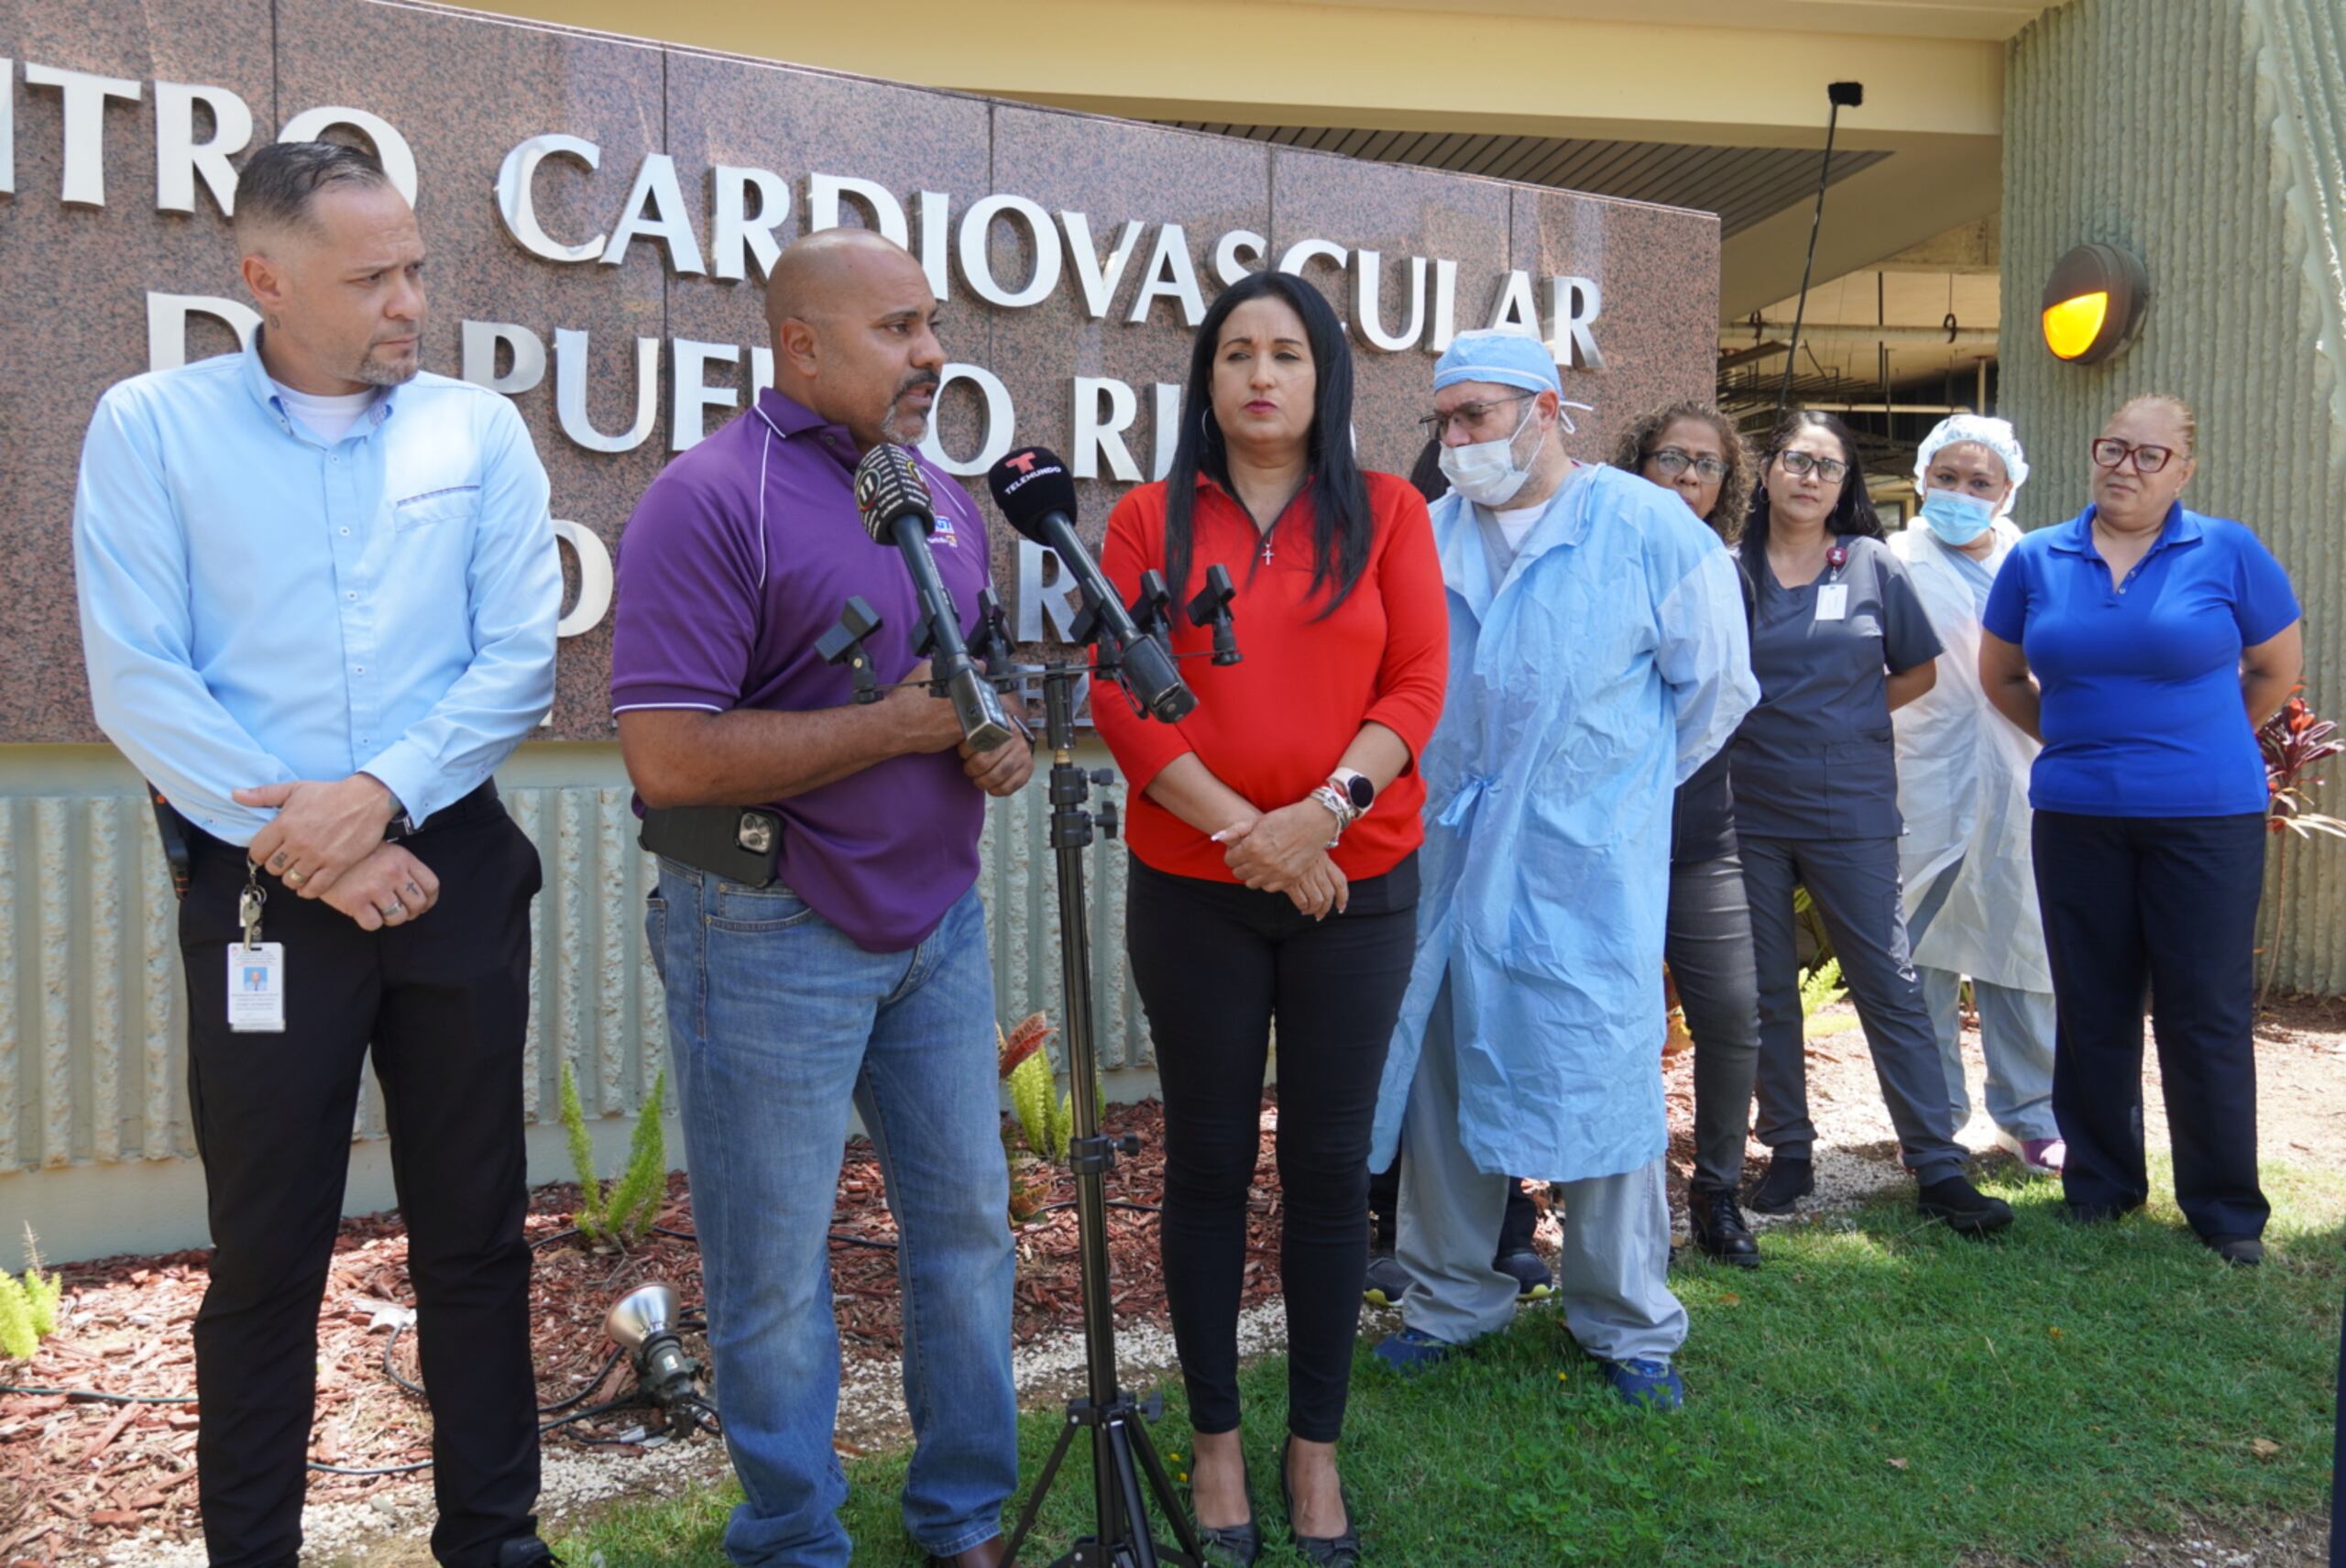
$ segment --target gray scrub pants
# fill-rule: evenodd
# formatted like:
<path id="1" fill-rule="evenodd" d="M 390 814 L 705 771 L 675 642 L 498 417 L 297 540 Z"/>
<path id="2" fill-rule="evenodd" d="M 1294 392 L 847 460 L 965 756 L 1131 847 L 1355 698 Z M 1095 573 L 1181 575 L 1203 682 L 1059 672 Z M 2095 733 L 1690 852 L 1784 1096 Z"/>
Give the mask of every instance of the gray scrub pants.
<path id="1" fill-rule="evenodd" d="M 1793 904 L 1794 884 L 1805 886 L 1830 938 L 1860 1019 L 1904 1161 L 1924 1185 L 1961 1173 L 1968 1154 L 1956 1141 L 1938 1047 L 1919 978 L 1909 959 L 1895 839 L 1793 839 L 1745 836 L 1739 839 L 1759 978 L 1760 1052 L 1757 1086 L 1759 1139 L 1788 1157 L 1812 1157 L 1816 1133 L 1808 1113 Z"/>
<path id="2" fill-rule="evenodd" d="M 1979 1014 L 1985 1070 L 1984 1102 L 1991 1119 L 2009 1137 L 2023 1141 L 2058 1138 L 2059 1134 L 2052 1108 L 2056 1011 L 2053 993 L 2000 985 L 1972 978 L 1974 1000 Z M 1972 1109 L 1960 1049 L 1958 1011 L 1961 973 L 1918 965 L 1926 1006 L 1933 1021 L 1947 1085 L 1953 1127 L 1958 1134 L 1969 1120 Z M 1918 907 L 1910 926 L 1910 940 L 1917 946 L 1949 894 L 1963 865 L 1960 861 L 1942 872 Z"/>
<path id="3" fill-rule="evenodd" d="M 1407 1107 L 1396 1256 L 1410 1278 L 1401 1305 L 1404 1325 L 1452 1343 L 1464 1343 L 1507 1326 L 1516 1308 L 1519 1281 L 1494 1268 L 1493 1258 L 1512 1176 L 1483 1172 L 1464 1147 L 1459 1132 L 1460 1102 L 1450 991 L 1446 981 L 1432 1010 Z M 1628 1173 L 1557 1184 L 1567 1214 L 1557 1285 L 1568 1331 L 1589 1354 L 1605 1360 L 1669 1360 L 1685 1340 L 1689 1318 L 1667 1285 L 1670 1228 L 1663 1157 Z"/>

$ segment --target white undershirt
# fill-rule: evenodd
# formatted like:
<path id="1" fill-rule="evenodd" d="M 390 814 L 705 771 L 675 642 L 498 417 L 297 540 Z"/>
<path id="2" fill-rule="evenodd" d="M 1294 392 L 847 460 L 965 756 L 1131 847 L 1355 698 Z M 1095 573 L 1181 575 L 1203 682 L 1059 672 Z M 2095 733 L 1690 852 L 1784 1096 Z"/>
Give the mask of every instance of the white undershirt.
<path id="1" fill-rule="evenodd" d="M 374 403 L 380 390 L 372 387 L 347 395 L 320 396 L 296 390 L 272 379 L 271 384 L 288 411 L 300 420 L 302 424 L 328 444 L 338 443 Z"/>
<path id="2" fill-rule="evenodd" d="M 1519 549 L 1524 538 L 1548 509 L 1547 501 L 1536 505 L 1510 510 L 1492 510 L 1492 517 L 1511 549 Z"/>

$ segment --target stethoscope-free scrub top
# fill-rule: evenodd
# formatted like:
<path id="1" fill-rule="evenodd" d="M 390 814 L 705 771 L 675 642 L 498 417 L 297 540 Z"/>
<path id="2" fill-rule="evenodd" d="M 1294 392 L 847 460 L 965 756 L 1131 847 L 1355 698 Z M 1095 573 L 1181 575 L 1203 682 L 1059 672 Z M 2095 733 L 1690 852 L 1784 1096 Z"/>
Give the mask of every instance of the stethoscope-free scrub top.
<path id="1" fill-rule="evenodd" d="M 1738 730 L 1730 764 L 1738 834 L 1791 839 L 1894 838 L 1903 830 L 1897 802 L 1894 740 L 1887 699 L 1886 678 L 1936 657 L 1942 649 L 1902 564 L 1880 541 L 1846 538 L 1847 559 L 1807 584 L 1787 588 L 1774 579 L 1763 550 L 1743 554 L 1757 592 L 1751 658 L 1762 697 Z M 1846 588 L 1845 612 L 1836 619 L 1818 618 L 1819 591 L 1836 583 Z"/>

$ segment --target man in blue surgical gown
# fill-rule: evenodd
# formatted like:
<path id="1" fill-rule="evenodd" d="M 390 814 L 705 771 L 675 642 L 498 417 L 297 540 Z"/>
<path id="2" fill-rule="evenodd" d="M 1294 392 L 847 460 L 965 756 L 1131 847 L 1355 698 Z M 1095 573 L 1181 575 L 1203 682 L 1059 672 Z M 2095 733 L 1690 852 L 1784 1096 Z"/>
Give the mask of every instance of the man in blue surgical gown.
<path id="1" fill-rule="evenodd" d="M 1399 1370 L 1420 1370 L 1510 1321 L 1518 1283 L 1491 1266 L 1510 1172 L 1561 1183 L 1567 1220 L 1559 1288 L 1568 1329 L 1628 1402 L 1675 1409 L 1683 1390 L 1671 1360 L 1685 1337 L 1686 1313 L 1667 1287 L 1666 1125 L 1659 1061 L 1666 1026 L 1661 978 L 1672 790 L 1730 737 L 1758 696 L 1736 571 L 1716 537 L 1672 495 L 1625 471 L 1573 461 L 1559 438 L 1571 428 L 1553 357 L 1529 335 L 1488 331 L 1461 335 L 1437 364 L 1433 409 L 1451 493 L 1431 509 L 1451 611 L 1451 694 L 1439 729 L 1420 761 L 1429 791 L 1417 959 L 1379 1092 L 1373 1169 L 1406 1141 L 1397 1253 L 1409 1277 L 1399 1330 L 1376 1353 Z"/>

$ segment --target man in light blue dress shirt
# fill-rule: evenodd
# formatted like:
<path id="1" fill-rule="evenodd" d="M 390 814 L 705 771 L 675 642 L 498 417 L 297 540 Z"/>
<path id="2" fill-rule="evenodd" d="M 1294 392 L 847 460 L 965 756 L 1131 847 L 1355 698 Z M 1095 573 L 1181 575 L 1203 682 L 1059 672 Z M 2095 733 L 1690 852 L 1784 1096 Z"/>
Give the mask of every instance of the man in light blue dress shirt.
<path id="1" fill-rule="evenodd" d="M 265 322 L 245 352 L 118 383 L 100 400 L 84 443 L 74 515 L 76 578 L 87 667 L 98 723 L 163 796 L 191 850 L 180 932 L 188 981 L 191 1102 L 215 1250 L 194 1332 L 201 1420 L 196 1454 L 205 1534 L 213 1568 L 295 1568 L 314 1396 L 315 1326 L 341 1209 L 352 1120 L 369 1044 L 384 1093 L 434 1430 L 435 1558 L 452 1568 L 522 1568 L 553 1561 L 534 1531 L 540 1459 L 529 1326 L 521 1093 L 536 851 L 500 806 L 489 775 L 550 709 L 560 585 L 544 474 L 521 418 L 502 396 L 420 370 L 423 247 L 411 208 L 369 154 L 314 141 L 263 148 L 241 172 L 235 215 L 243 276 Z"/>

